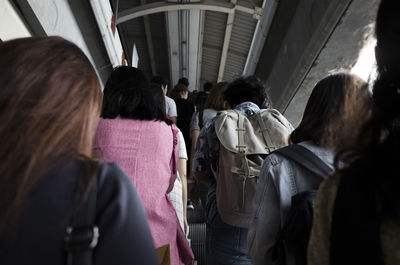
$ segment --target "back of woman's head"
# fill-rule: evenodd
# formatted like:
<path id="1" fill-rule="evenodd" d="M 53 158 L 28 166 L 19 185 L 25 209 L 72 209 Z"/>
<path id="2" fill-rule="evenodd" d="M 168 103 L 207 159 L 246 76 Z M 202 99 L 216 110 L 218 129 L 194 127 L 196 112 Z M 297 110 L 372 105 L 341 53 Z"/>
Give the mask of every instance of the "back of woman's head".
<path id="1" fill-rule="evenodd" d="M 195 97 L 195 105 L 197 110 L 204 109 L 205 107 L 205 103 L 208 97 L 208 94 L 206 92 L 202 91 L 198 92 L 199 91 L 193 91 L 191 95 L 193 97 Z M 189 97 L 190 99 L 190 96 Z"/>
<path id="2" fill-rule="evenodd" d="M 97 76 L 89 60 L 77 46 L 59 37 L 49 37 L 47 38 L 29 38 L 13 40 L 0 44 L 0 118 L 3 124 L 0 128 L 0 169 L 1 173 L 0 186 L 0 239 L 2 236 L 6 225 L 15 214 L 29 191 L 37 181 L 41 174 L 57 160 L 63 157 L 90 157 L 92 148 L 92 140 L 100 111 L 101 97 L 101 92 Z"/>
<path id="3" fill-rule="evenodd" d="M 333 149 L 342 148 L 350 144 L 358 133 L 362 124 L 368 119 L 370 111 L 370 105 L 371 99 L 367 83 L 355 75 L 344 73 L 337 73 L 326 77 L 318 82 L 314 88 L 307 103 L 302 120 L 297 128 L 291 134 L 290 139 L 292 143 L 311 140 L 317 145 Z"/>
<path id="4" fill-rule="evenodd" d="M 400 55 L 399 51 L 400 43 L 400 6 L 397 0 L 382 0 L 378 12 L 376 24 L 376 33 L 377 39 L 376 56 L 378 67 L 378 76 L 374 84 L 372 99 L 372 111 L 371 118 L 362 129 L 353 145 L 339 152 L 335 159 L 336 163 L 336 168 L 340 175 L 341 179 L 336 196 L 332 220 L 331 257 L 335 257 L 337 261 L 330 264 L 343 264 L 343 261 L 359 261 L 360 254 L 368 248 L 369 249 L 367 257 L 372 264 L 384 264 L 382 253 L 384 248 L 379 239 L 381 232 L 381 224 L 385 225 L 384 221 L 395 220 L 397 225 L 400 218 L 400 198 L 399 194 L 400 184 L 400 169 L 399 165 L 400 159 Z M 346 251 L 347 255 L 343 255 L 350 245 L 357 245 L 356 252 L 352 248 L 353 257 Z M 368 217 L 368 222 L 360 227 L 358 220 L 364 220 Z M 349 231 L 353 235 L 361 235 L 348 240 Z M 353 220 L 349 222 L 342 222 L 342 220 Z"/>
<path id="5" fill-rule="evenodd" d="M 113 119 L 118 116 L 122 118 L 141 120 L 163 120 L 164 118 L 163 113 L 160 113 L 160 107 L 154 102 L 154 98 L 150 88 L 150 84 L 142 71 L 136 68 L 127 66 L 120 66 L 114 69 L 105 86 L 103 99 L 102 118 Z"/>
<path id="6" fill-rule="evenodd" d="M 173 90 L 175 96 L 173 96 L 178 98 L 172 98 L 175 100 L 181 98 L 187 93 L 189 92 L 187 86 L 186 86 L 183 84 L 178 83 L 177 86 L 176 84 Z"/>
<path id="7" fill-rule="evenodd" d="M 376 55 L 378 67 L 378 76 L 374 84 L 372 97 L 373 107 L 371 120 L 364 128 L 363 133 L 351 148 L 340 154 L 338 159 L 350 162 L 361 156 L 367 159 L 375 160 L 374 165 L 383 158 L 382 163 L 387 163 L 385 169 L 389 169 L 390 159 L 399 159 L 400 144 L 398 140 L 400 136 L 400 128 L 399 124 L 400 118 L 400 54 L 399 50 L 400 44 L 400 7 L 396 1 L 392 0 L 382 0 L 378 11 L 376 25 L 376 32 L 377 40 Z"/>
<path id="8" fill-rule="evenodd" d="M 167 96 L 174 100 L 178 100 L 180 97 L 180 96 L 177 91 L 177 90 L 173 88 L 174 89 L 169 89 L 167 93 Z"/>
<path id="9" fill-rule="evenodd" d="M 255 104 L 261 108 L 271 108 L 271 103 L 268 96 L 266 89 L 258 78 L 254 76 L 248 76 L 246 77 L 241 77 L 236 79 L 228 85 L 227 89 L 223 93 L 224 98 L 230 106 L 232 108 L 244 102 L 248 102 L 249 101 Z"/>
<path id="10" fill-rule="evenodd" d="M 224 109 L 224 100 L 223 93 L 226 88 L 229 84 L 226 82 L 219 82 L 211 88 L 210 93 L 208 96 L 204 105 L 204 108 L 214 109 L 215 110 L 220 111 Z"/>
<path id="11" fill-rule="evenodd" d="M 365 127 L 357 142 L 348 150 L 344 150 L 337 158 L 351 163 L 349 167 L 343 170 L 344 174 L 348 174 L 357 177 L 366 183 L 368 187 L 372 187 L 375 195 L 379 201 L 381 206 L 380 213 L 382 217 L 388 217 L 400 218 L 400 198 L 397 193 L 400 187 L 400 169 L 398 165 L 400 160 L 400 40 L 400 7 L 397 0 L 383 0 L 379 8 L 376 23 L 376 32 L 377 40 L 376 55 L 378 67 L 378 76 L 374 84 L 373 91 L 373 108 L 371 121 Z"/>

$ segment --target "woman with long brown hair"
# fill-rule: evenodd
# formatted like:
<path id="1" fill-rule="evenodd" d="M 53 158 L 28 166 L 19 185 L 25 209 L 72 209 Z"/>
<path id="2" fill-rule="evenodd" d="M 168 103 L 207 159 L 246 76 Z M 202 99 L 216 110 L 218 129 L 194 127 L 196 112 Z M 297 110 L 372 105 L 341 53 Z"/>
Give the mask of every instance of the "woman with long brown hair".
<path id="1" fill-rule="evenodd" d="M 309 264 L 316 265 L 346 265 L 369 264 L 367 265 L 400 264 L 400 166 L 400 69 L 400 7 L 398 1 L 392 0 L 382 0 L 378 10 L 376 22 L 376 29 L 377 44 L 375 49 L 378 75 L 373 87 L 373 102 L 371 119 L 357 136 L 352 146 L 342 146 L 343 149 L 334 160 L 346 162 L 346 166 L 339 168 L 337 172 L 322 183 L 316 198 L 313 224 L 308 251 Z"/>
<path id="2" fill-rule="evenodd" d="M 227 86 L 229 82 L 219 82 L 211 88 L 210 92 L 205 101 L 204 106 L 197 110 L 193 115 L 190 127 L 191 149 L 189 167 L 190 165 L 189 174 L 192 174 L 191 169 L 193 159 L 196 147 L 197 140 L 201 130 L 206 123 L 216 116 L 219 111 L 226 109 L 223 96 L 223 91 Z M 197 202 L 199 198 L 198 197 L 199 195 L 203 207 L 205 207 L 206 199 L 207 195 L 208 185 L 202 182 L 195 182 L 193 175 L 188 181 L 188 186 L 190 186 L 190 198 L 195 202 Z"/>
<path id="3" fill-rule="evenodd" d="M 371 98 L 367 83 L 357 76 L 349 73 L 338 73 L 329 75 L 318 82 L 313 89 L 306 105 L 302 120 L 299 125 L 290 135 L 291 146 L 278 150 L 267 156 L 263 164 L 258 181 L 255 197 L 253 201 L 253 216 L 248 235 L 248 248 L 253 265 L 270 264 L 307 264 L 307 242 L 311 228 L 306 219 L 295 218 L 296 211 L 307 202 L 313 202 L 311 193 L 317 190 L 322 180 L 327 178 L 333 168 L 334 155 L 340 146 L 346 145 L 352 142 L 368 118 L 370 112 Z M 281 151 L 289 149 L 299 157 L 303 157 L 303 161 L 299 162 Z M 286 232 L 292 227 L 291 222 L 295 222 L 296 232 Z M 311 170 L 315 168 L 322 169 L 318 174 Z M 304 167 L 305 163 L 311 164 L 310 168 Z"/>
<path id="4" fill-rule="evenodd" d="M 101 107 L 101 91 L 97 76 L 89 60 L 77 46 L 59 37 L 17 39 L 0 44 L 0 118 L 2 122 L 0 129 L 0 225 L 0 264 L 65 264 L 67 255 L 71 265 L 77 256 L 66 253 L 64 249 L 85 253 L 79 258 L 86 258 L 96 264 L 158 264 L 144 210 L 136 191 L 127 177 L 115 164 L 99 164 L 92 157 L 92 143 Z M 84 230 L 89 232 L 88 242 L 76 242 L 76 235 L 80 236 L 80 219 L 89 212 L 93 212 L 93 218 Z"/>

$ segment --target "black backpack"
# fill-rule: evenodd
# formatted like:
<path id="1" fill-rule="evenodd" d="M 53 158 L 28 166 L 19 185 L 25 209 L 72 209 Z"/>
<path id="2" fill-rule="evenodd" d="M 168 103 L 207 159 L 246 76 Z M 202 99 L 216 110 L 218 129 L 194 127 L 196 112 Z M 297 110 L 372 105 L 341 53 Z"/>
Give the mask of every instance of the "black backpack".
<path id="1" fill-rule="evenodd" d="M 276 254 L 277 264 L 286 265 L 286 259 L 285 246 L 290 248 L 293 252 L 296 260 L 296 265 L 307 265 L 307 247 L 312 225 L 314 203 L 317 192 L 317 190 L 309 190 L 295 194 L 291 199 L 291 208 L 289 212 L 288 218 L 280 234 Z M 321 159 L 306 148 L 300 145 L 294 144 L 274 151 L 282 156 L 295 162 L 300 166 L 311 172 L 316 176 L 319 177 L 321 182 L 332 172 L 332 169 L 327 166 Z"/>

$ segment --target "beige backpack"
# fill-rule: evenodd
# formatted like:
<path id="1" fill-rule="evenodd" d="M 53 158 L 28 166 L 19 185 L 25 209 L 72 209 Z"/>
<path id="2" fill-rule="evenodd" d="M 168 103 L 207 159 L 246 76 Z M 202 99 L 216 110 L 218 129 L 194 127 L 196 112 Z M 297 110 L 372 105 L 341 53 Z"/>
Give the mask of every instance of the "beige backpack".
<path id="1" fill-rule="evenodd" d="M 262 163 L 266 156 L 273 151 L 287 145 L 291 126 L 285 117 L 278 111 L 274 109 L 263 109 L 257 114 L 250 117 L 246 117 L 243 112 L 239 113 L 232 110 L 219 112 L 219 117 L 215 124 L 216 133 L 220 142 L 219 169 L 217 184 L 217 205 L 219 213 L 223 221 L 231 225 L 248 229 L 251 216 L 252 207 L 252 203 Z"/>

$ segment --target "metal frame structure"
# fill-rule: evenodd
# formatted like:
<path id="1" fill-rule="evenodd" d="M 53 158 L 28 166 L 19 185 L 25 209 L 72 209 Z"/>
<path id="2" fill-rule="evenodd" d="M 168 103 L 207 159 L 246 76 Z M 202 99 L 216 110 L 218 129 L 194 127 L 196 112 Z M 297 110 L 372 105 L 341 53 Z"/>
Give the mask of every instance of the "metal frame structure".
<path id="1" fill-rule="evenodd" d="M 152 3 L 139 6 L 120 12 L 118 20 L 116 22 L 117 25 L 124 22 L 140 17 L 156 13 L 163 12 L 183 10 L 202 10 L 219 12 L 228 13 L 228 14 L 233 13 L 236 11 L 244 12 L 253 15 L 253 19 L 259 19 L 262 13 L 262 8 L 257 7 L 253 8 L 234 4 L 231 2 L 224 2 L 212 0 L 201 2 L 178 3 L 158 2 Z"/>

